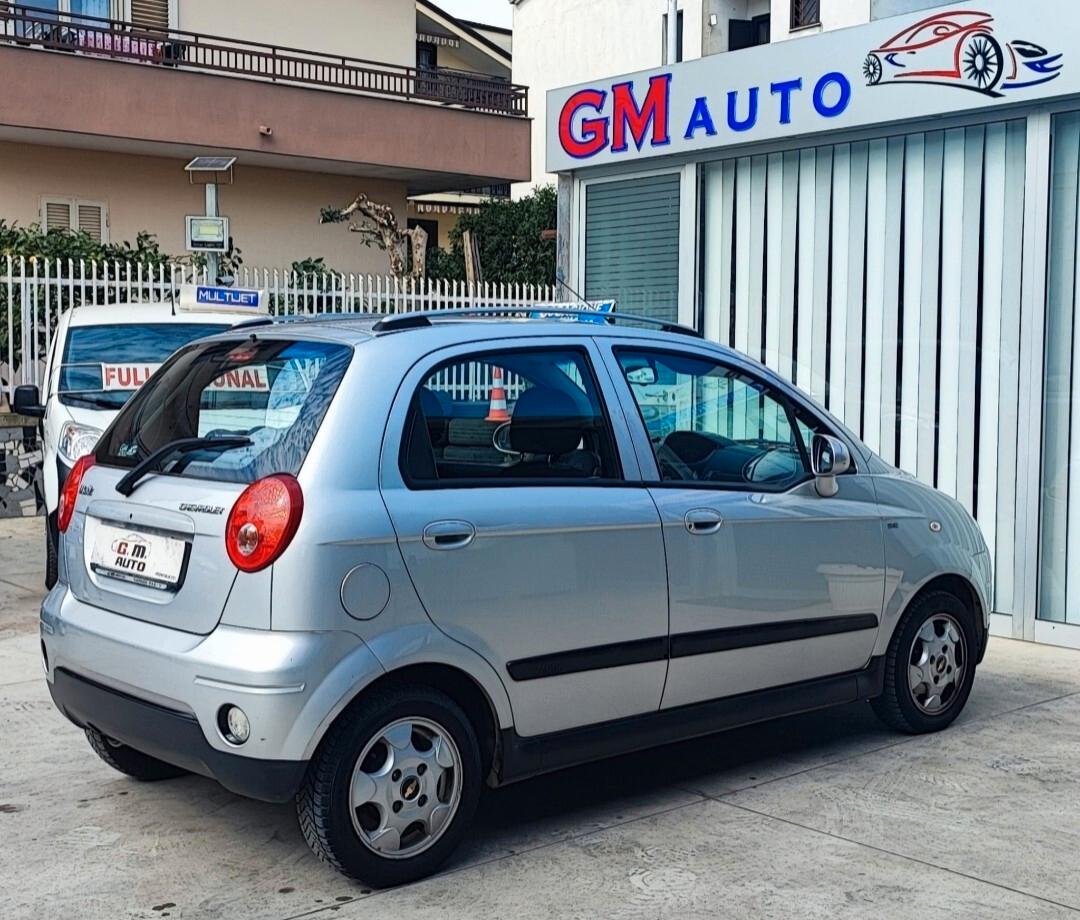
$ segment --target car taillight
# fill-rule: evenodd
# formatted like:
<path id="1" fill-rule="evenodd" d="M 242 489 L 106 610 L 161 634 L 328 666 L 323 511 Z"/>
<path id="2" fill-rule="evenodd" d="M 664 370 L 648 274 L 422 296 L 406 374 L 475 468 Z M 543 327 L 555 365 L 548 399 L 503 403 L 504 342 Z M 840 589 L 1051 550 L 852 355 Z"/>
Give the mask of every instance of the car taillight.
<path id="1" fill-rule="evenodd" d="M 57 525 L 60 533 L 66 532 L 71 521 L 79 492 L 80 485 L 85 474 L 95 463 L 95 457 L 91 454 L 87 454 L 78 459 L 65 482 L 59 498 L 57 517 Z"/>
<path id="2" fill-rule="evenodd" d="M 249 572 L 259 571 L 274 562 L 287 547 L 299 526 L 303 509 L 303 496 L 298 481 L 290 475 L 276 474 L 257 481 L 246 488 L 236 501 L 228 517 L 225 536 L 227 553 L 233 564 L 242 571 Z"/>

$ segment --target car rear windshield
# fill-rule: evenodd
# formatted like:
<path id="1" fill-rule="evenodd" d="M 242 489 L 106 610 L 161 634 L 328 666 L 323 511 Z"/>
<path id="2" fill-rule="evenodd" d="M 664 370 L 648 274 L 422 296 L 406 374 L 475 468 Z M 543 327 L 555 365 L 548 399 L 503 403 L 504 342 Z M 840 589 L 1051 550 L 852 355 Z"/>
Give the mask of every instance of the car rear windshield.
<path id="1" fill-rule="evenodd" d="M 70 328 L 61 360 L 57 395 L 64 404 L 92 408 L 117 409 L 124 405 L 131 396 L 174 351 L 193 340 L 222 331 L 228 326 L 203 323 L 160 323 L 77 326 Z"/>
<path id="2" fill-rule="evenodd" d="M 131 400 L 103 436 L 94 455 L 100 464 L 132 468 L 151 454 L 176 441 L 194 438 L 248 438 L 251 442 L 248 446 L 181 452 L 161 469 L 164 473 L 231 482 L 251 482 L 276 472 L 297 475 L 351 358 L 352 348 L 340 344 L 278 339 L 250 339 L 197 343 L 178 352 Z"/>

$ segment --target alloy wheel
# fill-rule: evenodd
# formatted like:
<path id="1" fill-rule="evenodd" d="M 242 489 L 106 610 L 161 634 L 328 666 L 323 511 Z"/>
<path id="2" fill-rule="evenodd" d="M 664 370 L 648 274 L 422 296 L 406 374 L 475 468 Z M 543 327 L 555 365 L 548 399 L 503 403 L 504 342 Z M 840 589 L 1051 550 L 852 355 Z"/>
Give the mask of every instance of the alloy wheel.
<path id="1" fill-rule="evenodd" d="M 408 718 L 395 721 L 376 732 L 358 757 L 350 784 L 349 805 L 354 829 L 365 846 L 382 857 L 394 859 L 411 858 L 430 848 L 449 826 L 459 806 L 462 789 L 462 761 L 457 747 L 448 731 L 434 721 L 421 718 Z"/>
<path id="2" fill-rule="evenodd" d="M 920 710 L 929 715 L 936 715 L 946 710 L 959 695 L 966 675 L 968 660 L 965 636 L 961 626 L 949 613 L 938 613 L 929 617 L 915 636 L 909 653 L 908 682 L 911 698 Z"/>

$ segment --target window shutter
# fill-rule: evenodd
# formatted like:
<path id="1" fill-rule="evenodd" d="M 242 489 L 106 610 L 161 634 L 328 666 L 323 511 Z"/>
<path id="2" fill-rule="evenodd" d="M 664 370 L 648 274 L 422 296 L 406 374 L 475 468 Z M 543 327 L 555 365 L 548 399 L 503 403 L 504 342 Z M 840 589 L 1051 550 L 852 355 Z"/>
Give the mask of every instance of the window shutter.
<path id="1" fill-rule="evenodd" d="M 135 26 L 167 32 L 170 26 L 169 17 L 169 0 L 131 0 L 131 21 Z"/>
<path id="2" fill-rule="evenodd" d="M 585 295 L 588 300 L 615 299 L 620 312 L 634 313 L 673 323 L 678 321 L 680 175 L 674 173 L 630 180 L 589 184 L 586 189 L 585 268 Z"/>
<path id="3" fill-rule="evenodd" d="M 94 204 L 77 203 L 77 225 L 79 231 L 87 233 L 91 238 L 98 242 L 103 240 L 104 221 L 103 206 Z"/>
<path id="4" fill-rule="evenodd" d="M 68 230 L 72 227 L 71 212 L 71 202 L 64 200 L 49 200 L 44 202 L 43 215 L 43 228 L 45 232 L 56 229 Z"/>

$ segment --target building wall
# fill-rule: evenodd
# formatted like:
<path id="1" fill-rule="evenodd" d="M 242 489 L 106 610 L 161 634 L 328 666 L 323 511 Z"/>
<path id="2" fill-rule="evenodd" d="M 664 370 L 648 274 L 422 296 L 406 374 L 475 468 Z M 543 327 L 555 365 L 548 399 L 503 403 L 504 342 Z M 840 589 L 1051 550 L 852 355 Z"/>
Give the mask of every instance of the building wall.
<path id="1" fill-rule="evenodd" d="M 771 13 L 770 0 L 702 0 L 702 26 L 703 56 L 712 54 L 728 52 L 729 47 L 729 22 L 733 19 L 747 20 L 757 16 Z M 713 14 L 718 19 L 715 26 L 709 25 L 709 18 Z"/>
<path id="2" fill-rule="evenodd" d="M 792 34 L 789 27 L 790 21 L 791 0 L 772 0 L 771 19 L 771 40 L 775 42 L 790 38 L 816 34 L 818 32 L 864 24 L 870 21 L 870 12 L 871 0 L 821 0 L 821 25 L 798 30 Z"/>
<path id="3" fill-rule="evenodd" d="M 535 126 L 532 138 L 532 181 L 514 186 L 515 197 L 525 194 L 537 186 L 554 183 L 555 178 L 545 171 L 546 93 L 549 89 L 585 81 L 601 75 L 625 73 L 659 66 L 663 59 L 663 17 L 668 5 L 662 0 L 521 0 L 514 8 L 514 45 L 513 82 L 528 86 L 530 111 Z M 701 57 L 703 0 L 679 0 L 684 16 L 684 60 Z"/>
<path id="4" fill-rule="evenodd" d="M 177 29 L 243 39 L 306 50 L 319 51 L 411 67 L 415 65 L 416 6 L 413 0 L 310 0 L 301 5 L 253 0 L 177 0 Z"/>
<path id="5" fill-rule="evenodd" d="M 204 213 L 204 189 L 189 184 L 181 160 L 0 142 L 0 217 L 24 226 L 39 221 L 42 196 L 61 196 L 106 202 L 112 242 L 133 241 L 140 230 L 155 233 L 165 251 L 179 256 L 184 253 L 184 215 Z M 344 225 L 319 225 L 319 208 L 329 205 L 346 205 L 362 190 L 378 201 L 393 203 L 402 224 L 407 210 L 403 183 L 333 175 L 251 167 L 237 166 L 234 185 L 219 188 L 219 209 L 230 218 L 230 230 L 247 266 L 286 267 L 296 259 L 322 256 L 333 269 L 381 273 L 388 270 L 386 255 L 379 250 L 363 247 Z"/>
<path id="6" fill-rule="evenodd" d="M 871 19 L 879 19 L 936 7 L 943 5 L 939 0 L 871 0 L 870 7 Z"/>

